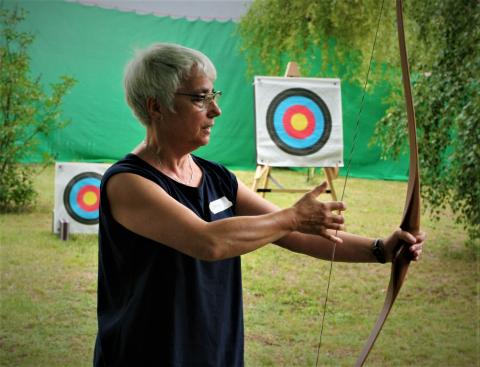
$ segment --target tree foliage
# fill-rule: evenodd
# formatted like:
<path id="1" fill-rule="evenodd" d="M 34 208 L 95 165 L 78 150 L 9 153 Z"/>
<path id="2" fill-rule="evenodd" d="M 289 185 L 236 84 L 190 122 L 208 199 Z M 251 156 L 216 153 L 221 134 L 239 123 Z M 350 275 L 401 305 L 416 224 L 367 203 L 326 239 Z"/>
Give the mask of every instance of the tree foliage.
<path id="1" fill-rule="evenodd" d="M 442 0 L 444 1 L 416 2 L 411 15 L 418 27 L 418 39 L 429 52 L 414 64 L 416 73 L 414 82 L 415 104 L 417 119 L 419 123 L 420 164 L 423 169 L 422 181 L 423 195 L 435 215 L 449 205 L 457 215 L 457 220 L 464 224 L 471 238 L 480 238 L 480 93 L 480 26 L 480 6 L 478 1 L 466 0 Z M 399 97 L 391 100 L 391 106 L 376 128 L 376 135 L 380 140 L 386 154 L 395 157 L 403 150 L 401 137 L 405 134 L 398 127 L 405 118 L 405 113 Z"/>
<path id="2" fill-rule="evenodd" d="M 480 108 L 479 86 L 480 64 L 480 6 L 478 0 L 425 0 L 421 1 L 407 1 L 404 8 L 409 56 L 417 121 L 422 187 L 422 197 L 436 217 L 448 205 L 454 212 L 458 221 L 464 225 L 471 239 L 480 239 L 480 128 L 479 124 Z M 256 0 L 239 25 L 243 48 L 252 72 L 278 75 L 285 59 L 299 60 L 303 71 L 309 75 L 334 76 L 360 83 L 365 82 L 365 71 L 370 63 L 370 56 L 382 0 L 370 0 L 341 2 L 334 0 L 311 1 L 299 0 L 288 2 L 276 0 Z M 373 64 L 373 77 L 369 82 L 371 86 L 386 80 L 390 85 L 390 93 L 384 100 L 390 104 L 386 116 L 377 123 L 372 141 L 382 146 L 383 158 L 396 158 L 407 149 L 406 115 L 400 74 L 394 2 L 386 0 L 380 20 Z"/>
<path id="3" fill-rule="evenodd" d="M 28 49 L 35 37 L 30 33 L 17 30 L 19 23 L 25 19 L 26 13 L 21 8 L 9 9 L 0 4 L 0 40 L 0 184 L 0 210 L 5 211 L 26 209 L 33 204 L 36 194 L 33 187 L 33 178 L 36 171 L 31 167 L 19 163 L 36 149 L 41 135 L 46 136 L 56 129 L 62 128 L 67 122 L 61 115 L 60 107 L 64 96 L 75 83 L 71 77 L 61 76 L 61 82 L 50 84 L 50 92 L 45 92 L 41 84 L 41 76 L 34 77 L 30 75 L 30 60 L 28 54 Z M 47 153 L 45 159 L 52 158 Z"/>
<path id="4" fill-rule="evenodd" d="M 345 1 L 327 0 L 320 1 L 300 0 L 291 1 L 269 0 L 255 0 L 247 13 L 241 20 L 239 30 L 242 41 L 242 51 L 246 54 L 250 73 L 278 75 L 282 73 L 285 59 L 298 61 L 304 75 L 318 74 L 325 77 L 334 76 L 361 82 L 364 75 L 360 75 L 359 70 L 365 70 L 369 62 L 369 56 L 380 12 L 382 0 Z M 395 38 L 394 7 L 383 7 L 381 21 L 379 25 L 379 32 L 382 36 L 382 42 L 376 45 L 376 55 L 383 61 L 394 60 L 391 45 Z"/>

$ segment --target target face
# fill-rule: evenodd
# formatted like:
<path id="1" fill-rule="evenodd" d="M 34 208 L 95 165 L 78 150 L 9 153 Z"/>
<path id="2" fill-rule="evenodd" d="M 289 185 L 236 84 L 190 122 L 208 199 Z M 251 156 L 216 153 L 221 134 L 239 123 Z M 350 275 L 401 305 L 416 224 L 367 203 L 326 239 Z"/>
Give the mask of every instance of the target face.
<path id="1" fill-rule="evenodd" d="M 97 224 L 99 220 L 100 184 L 102 176 L 100 174 L 93 172 L 84 172 L 73 177 L 66 186 L 63 199 L 65 208 L 69 215 L 78 222 L 85 224 Z"/>
<path id="2" fill-rule="evenodd" d="M 330 113 L 324 101 L 316 94 L 306 89 L 300 88 L 293 88 L 282 91 L 274 98 L 268 108 L 266 119 L 268 133 L 273 141 L 279 148 L 288 153 L 299 156 L 309 155 L 314 153 L 321 149 L 329 139 L 332 127 L 332 121 Z"/>

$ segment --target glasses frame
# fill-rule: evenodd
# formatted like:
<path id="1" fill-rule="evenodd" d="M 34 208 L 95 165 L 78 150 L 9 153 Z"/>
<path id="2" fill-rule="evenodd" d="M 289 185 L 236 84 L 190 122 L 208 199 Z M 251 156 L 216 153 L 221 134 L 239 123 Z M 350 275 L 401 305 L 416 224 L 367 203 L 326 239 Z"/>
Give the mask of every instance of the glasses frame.
<path id="1" fill-rule="evenodd" d="M 218 98 L 223 95 L 222 91 L 213 91 L 210 93 L 183 93 L 177 92 L 174 94 L 179 95 L 180 95 L 192 97 L 192 101 L 195 105 L 195 102 L 201 102 L 202 104 L 200 107 L 202 111 L 207 110 L 211 103 L 213 102 L 217 102 Z M 193 98 L 195 98 L 198 100 L 193 100 Z"/>

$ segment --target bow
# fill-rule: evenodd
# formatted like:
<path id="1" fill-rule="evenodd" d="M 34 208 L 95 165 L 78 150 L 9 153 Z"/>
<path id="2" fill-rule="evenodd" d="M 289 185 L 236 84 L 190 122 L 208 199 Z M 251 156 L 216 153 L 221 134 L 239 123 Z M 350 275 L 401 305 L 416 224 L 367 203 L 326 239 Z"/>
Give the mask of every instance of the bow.
<path id="1" fill-rule="evenodd" d="M 397 27 L 401 64 L 403 85 L 407 114 L 410 150 L 409 175 L 407 192 L 402 221 L 400 227 L 403 230 L 414 234 L 419 231 L 420 223 L 420 188 L 418 154 L 418 149 L 416 137 L 416 125 L 413 101 L 410 82 L 410 77 L 403 21 L 403 7 L 402 0 L 396 0 Z M 408 244 L 401 242 L 392 263 L 390 280 L 383 308 L 365 345 L 355 364 L 356 367 L 362 366 L 374 344 L 382 328 L 405 279 L 411 259 L 411 255 L 408 251 Z"/>

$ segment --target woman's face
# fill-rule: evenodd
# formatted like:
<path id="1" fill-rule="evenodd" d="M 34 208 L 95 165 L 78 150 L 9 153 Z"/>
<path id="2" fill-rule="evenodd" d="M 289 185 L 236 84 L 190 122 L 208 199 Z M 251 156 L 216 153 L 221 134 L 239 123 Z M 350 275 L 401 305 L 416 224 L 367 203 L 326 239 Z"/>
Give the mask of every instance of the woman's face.
<path id="1" fill-rule="evenodd" d="M 201 98 L 179 94 L 175 94 L 174 99 L 174 108 L 175 112 L 165 111 L 163 118 L 165 122 L 165 126 L 173 136 L 170 137 L 170 142 L 184 147 L 191 151 L 201 146 L 208 144 L 210 138 L 211 130 L 214 124 L 214 118 L 220 115 L 221 111 L 215 101 L 213 101 L 202 108 Z M 201 72 L 194 67 L 190 77 L 178 88 L 177 93 L 182 93 L 202 96 L 213 92 L 213 82 Z"/>

